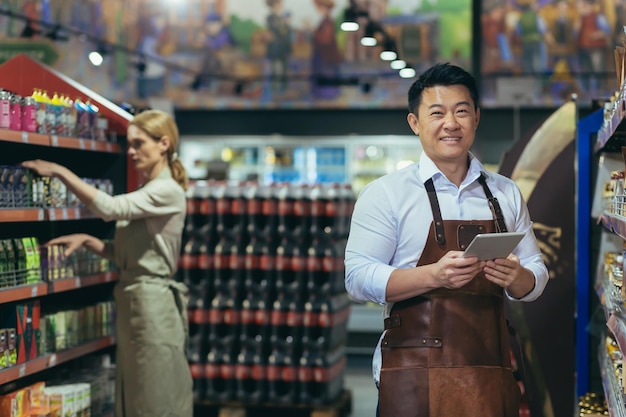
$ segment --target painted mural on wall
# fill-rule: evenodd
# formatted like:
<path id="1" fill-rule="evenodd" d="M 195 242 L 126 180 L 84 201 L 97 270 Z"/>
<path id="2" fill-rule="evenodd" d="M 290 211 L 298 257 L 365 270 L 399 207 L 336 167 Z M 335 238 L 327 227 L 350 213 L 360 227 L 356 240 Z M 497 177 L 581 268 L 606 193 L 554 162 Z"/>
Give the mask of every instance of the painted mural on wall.
<path id="1" fill-rule="evenodd" d="M 54 68 L 112 100 L 136 102 L 156 98 L 167 98 L 181 108 L 240 108 L 315 107 L 348 108 L 354 107 L 397 108 L 406 107 L 406 93 L 411 81 L 403 79 L 379 57 L 380 47 L 364 47 L 359 42 L 364 30 L 344 32 L 339 29 L 346 8 L 352 6 L 366 12 L 369 19 L 378 22 L 395 42 L 400 56 L 418 70 L 439 61 L 453 62 L 471 69 L 471 0 L 0 0 L 0 8 L 33 18 L 33 23 L 27 26 L 23 20 L 0 15 L 0 43 L 24 44 L 28 42 L 51 44 L 54 50 L 49 59 Z M 75 29 L 90 36 L 70 36 L 65 40 L 49 41 L 50 25 L 39 25 L 39 21 L 55 23 Z M 108 51 L 102 67 L 93 67 L 87 58 L 89 52 L 98 47 L 93 37 L 107 41 Z"/>
<path id="2" fill-rule="evenodd" d="M 508 104 L 553 105 L 568 101 L 573 93 L 577 94 L 581 103 L 589 103 L 590 99 L 611 97 L 618 88 L 615 72 L 614 47 L 624 45 L 626 17 L 626 0 L 483 0 L 482 26 L 483 46 L 481 56 L 484 106 Z"/>

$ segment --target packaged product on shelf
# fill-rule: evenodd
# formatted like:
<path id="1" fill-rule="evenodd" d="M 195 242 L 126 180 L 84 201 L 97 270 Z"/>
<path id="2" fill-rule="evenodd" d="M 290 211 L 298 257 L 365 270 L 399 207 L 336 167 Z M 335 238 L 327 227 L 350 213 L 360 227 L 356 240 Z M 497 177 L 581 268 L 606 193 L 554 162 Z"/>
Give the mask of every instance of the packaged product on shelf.
<path id="1" fill-rule="evenodd" d="M 66 136 L 73 137 L 77 136 L 76 132 L 77 116 L 77 111 L 74 105 L 74 101 L 68 96 L 63 97 L 65 114 L 66 126 Z"/>
<path id="2" fill-rule="evenodd" d="M 108 141 L 107 133 L 108 131 L 108 121 L 109 120 L 104 117 L 100 116 L 96 118 L 96 119 L 94 139 L 100 141 Z"/>
<path id="3" fill-rule="evenodd" d="M 10 271 L 8 264 L 9 260 L 6 253 L 4 246 L 4 241 L 0 239 L 0 288 L 7 288 L 16 286 L 15 274 Z"/>
<path id="4" fill-rule="evenodd" d="M 22 97 L 16 94 L 12 94 L 10 101 L 10 124 L 9 129 L 18 131 L 22 130 Z"/>
<path id="5" fill-rule="evenodd" d="M 44 134 L 49 133 L 47 130 L 47 104 L 41 91 L 37 89 L 35 89 L 31 97 L 35 100 L 35 111 L 36 131 L 37 133 Z"/>
<path id="6" fill-rule="evenodd" d="M 0 397 L 0 415 L 3 417 L 23 417 L 30 416 L 30 390 L 23 388 Z"/>
<path id="7" fill-rule="evenodd" d="M 5 90 L 0 90 L 0 128 L 9 129 L 10 127 L 10 107 L 11 93 Z"/>
<path id="8" fill-rule="evenodd" d="M 15 272 L 16 257 L 15 253 L 11 239 L 2 239 L 0 242 L 0 250 L 2 250 L 4 257 L 4 276 L 8 282 L 13 282 L 13 285 L 9 286 L 21 285 L 25 283 L 16 281 L 16 270 Z"/>
<path id="9" fill-rule="evenodd" d="M 96 129 L 97 119 L 99 115 L 99 109 L 94 103 L 89 100 L 88 99 L 85 103 L 88 113 L 89 117 L 90 137 L 91 139 L 95 139 L 95 133 Z"/>
<path id="10" fill-rule="evenodd" d="M 54 345 L 56 352 L 67 348 L 67 342 L 66 344 L 67 336 L 66 331 L 67 329 L 65 312 L 58 312 L 54 314 Z"/>
<path id="11" fill-rule="evenodd" d="M 18 166 L 11 167 L 13 180 L 12 183 L 12 189 L 13 203 L 12 207 L 28 207 L 32 205 L 31 200 L 31 190 L 32 188 L 30 171 L 24 167 Z"/>
<path id="12" fill-rule="evenodd" d="M 22 99 L 21 112 L 21 130 L 29 132 L 37 132 L 37 119 L 36 115 L 37 111 L 37 103 L 35 99 L 31 96 L 27 96 Z"/>
<path id="13" fill-rule="evenodd" d="M 52 98 L 48 94 L 45 90 L 42 93 L 42 99 L 45 106 L 46 117 L 45 118 L 45 134 L 56 134 L 56 129 L 58 112 L 56 109 L 57 106 L 52 102 Z"/>
<path id="14" fill-rule="evenodd" d="M 5 328 L 7 343 L 7 349 L 8 367 L 17 365 L 17 332 L 15 328 Z"/>
<path id="15" fill-rule="evenodd" d="M 24 247 L 26 264 L 27 276 L 27 280 L 30 284 L 41 280 L 41 262 L 39 254 L 38 242 L 36 237 L 23 237 L 22 242 Z"/>
<path id="16" fill-rule="evenodd" d="M 66 126 L 65 113 L 61 99 L 57 92 L 54 92 L 53 96 L 50 100 L 50 105 L 54 118 L 53 130 L 51 133 L 58 135 L 65 135 L 66 131 L 65 126 Z"/>
<path id="17" fill-rule="evenodd" d="M 4 165 L 0 167 L 0 207 L 6 208 L 7 207 L 12 207 L 13 202 L 12 183 L 12 166 Z"/>
<path id="18" fill-rule="evenodd" d="M 28 361 L 33 360 L 39 356 L 38 350 L 41 336 L 39 327 L 40 319 L 40 304 L 38 299 L 34 301 L 22 304 L 16 305 L 17 333 L 17 358 L 18 364 L 24 363 Z"/>
<path id="19" fill-rule="evenodd" d="M 7 342 L 7 337 L 5 329 L 0 329 L 0 370 L 1 370 L 8 367 L 8 354 L 7 349 L 8 351 Z"/>
<path id="20" fill-rule="evenodd" d="M 71 387 L 65 386 L 53 386 L 45 388 L 45 393 L 49 396 L 50 406 L 51 410 L 57 410 L 58 415 L 65 417 L 66 416 L 76 416 L 76 409 L 75 392 Z"/>
<path id="21" fill-rule="evenodd" d="M 91 133 L 90 116 L 88 107 L 83 102 L 79 97 L 74 100 L 74 106 L 76 110 L 77 119 L 76 126 L 76 136 L 80 138 L 91 139 Z"/>
<path id="22" fill-rule="evenodd" d="M 49 412 L 49 400 L 45 392 L 45 382 L 39 381 L 25 388 L 30 391 L 30 397 L 31 417 L 34 415 L 44 415 Z"/>
<path id="23" fill-rule="evenodd" d="M 29 281 L 26 256 L 26 253 L 22 239 L 12 239 L 12 242 L 15 249 L 16 257 L 16 265 L 15 269 L 16 277 L 16 281 L 26 283 L 33 283 Z"/>

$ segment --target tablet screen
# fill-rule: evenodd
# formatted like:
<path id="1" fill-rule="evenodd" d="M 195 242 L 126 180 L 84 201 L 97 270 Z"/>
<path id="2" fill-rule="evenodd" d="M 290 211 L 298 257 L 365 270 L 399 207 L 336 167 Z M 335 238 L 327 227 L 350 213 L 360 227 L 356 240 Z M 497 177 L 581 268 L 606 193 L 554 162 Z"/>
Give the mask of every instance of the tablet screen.
<path id="1" fill-rule="evenodd" d="M 477 257 L 481 260 L 489 260 L 501 258 L 506 258 L 523 238 L 525 234 L 522 232 L 507 232 L 503 233 L 496 233 L 478 234 L 468 246 L 464 253 L 463 257 Z"/>

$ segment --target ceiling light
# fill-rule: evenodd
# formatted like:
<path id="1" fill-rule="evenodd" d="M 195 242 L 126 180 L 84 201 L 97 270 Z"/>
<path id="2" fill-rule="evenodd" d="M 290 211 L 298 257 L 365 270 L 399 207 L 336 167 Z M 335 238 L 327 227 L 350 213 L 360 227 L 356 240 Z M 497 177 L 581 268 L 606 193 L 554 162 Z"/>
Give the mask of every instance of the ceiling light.
<path id="1" fill-rule="evenodd" d="M 88 57 L 91 63 L 95 66 L 100 66 L 103 62 L 104 58 L 101 53 L 96 51 L 93 51 L 89 53 Z"/>
<path id="2" fill-rule="evenodd" d="M 340 27 L 343 31 L 348 32 L 353 32 L 358 31 L 359 27 L 358 23 L 353 21 L 351 22 L 346 21 L 341 23 Z"/>
<path id="3" fill-rule="evenodd" d="M 411 78 L 415 77 L 416 73 L 416 72 L 413 68 L 407 67 L 402 69 L 399 72 L 400 77 L 405 78 Z"/>
<path id="4" fill-rule="evenodd" d="M 395 59 L 397 60 L 393 60 L 390 64 L 390 67 L 395 70 L 400 70 L 406 67 L 407 65 L 407 64 L 404 60 L 400 59 Z"/>

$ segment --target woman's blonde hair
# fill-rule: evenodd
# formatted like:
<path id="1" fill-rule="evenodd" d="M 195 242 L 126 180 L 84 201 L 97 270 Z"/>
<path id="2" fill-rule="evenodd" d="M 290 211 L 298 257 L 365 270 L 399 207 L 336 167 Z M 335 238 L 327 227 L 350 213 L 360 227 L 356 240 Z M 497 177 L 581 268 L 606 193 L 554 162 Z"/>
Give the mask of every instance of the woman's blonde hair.
<path id="1" fill-rule="evenodd" d="M 168 113 L 158 110 L 148 110 L 138 114 L 128 123 L 135 126 L 145 132 L 157 142 L 166 135 L 169 139 L 169 146 L 166 155 L 173 179 L 184 189 L 186 190 L 188 186 L 188 178 L 185 169 L 177 155 L 176 150 L 178 148 L 179 136 L 177 125 L 174 120 Z"/>

